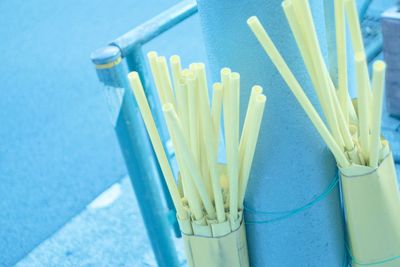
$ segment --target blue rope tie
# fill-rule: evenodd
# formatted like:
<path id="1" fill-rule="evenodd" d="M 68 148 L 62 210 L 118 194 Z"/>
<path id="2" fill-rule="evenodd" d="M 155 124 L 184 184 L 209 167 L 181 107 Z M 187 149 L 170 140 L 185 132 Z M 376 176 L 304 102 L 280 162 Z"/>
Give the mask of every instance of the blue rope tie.
<path id="1" fill-rule="evenodd" d="M 244 209 L 247 211 L 251 213 L 265 215 L 277 215 L 278 217 L 272 219 L 262 220 L 245 220 L 245 224 L 267 224 L 286 219 L 291 217 L 301 212 L 310 208 L 314 205 L 327 197 L 335 188 L 338 184 L 339 180 L 339 175 L 337 174 L 329 185 L 323 193 L 308 203 L 301 207 L 285 211 L 258 211 L 254 209 L 248 207 L 245 202 Z"/>

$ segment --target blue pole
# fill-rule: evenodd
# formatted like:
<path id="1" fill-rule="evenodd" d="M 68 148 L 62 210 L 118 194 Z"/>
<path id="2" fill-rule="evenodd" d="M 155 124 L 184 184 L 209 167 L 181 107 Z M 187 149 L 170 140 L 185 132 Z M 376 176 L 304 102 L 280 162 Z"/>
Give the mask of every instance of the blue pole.
<path id="1" fill-rule="evenodd" d="M 168 221 L 168 217 L 160 191 L 159 174 L 154 154 L 136 103 L 127 79 L 127 70 L 122 62 L 120 50 L 114 46 L 109 46 L 92 53 L 91 58 L 96 67 L 97 74 L 100 80 L 105 86 L 111 114 L 111 117 L 120 146 L 128 171 L 149 238 L 158 266 L 174 267 L 179 265 Z"/>
<path id="2" fill-rule="evenodd" d="M 298 79 L 302 84 L 307 95 L 320 112 L 317 98 L 313 89 L 281 6 L 281 0 L 221 1 L 198 0 L 198 9 L 203 30 L 205 43 L 214 80 L 218 80 L 219 69 L 227 66 L 241 74 L 241 116 L 242 122 L 245 115 L 247 103 L 252 85 L 258 84 L 263 87 L 268 100 L 260 132 L 245 200 L 245 206 L 259 211 L 272 212 L 292 210 L 301 207 L 314 198 L 322 194 L 335 177 L 337 172 L 335 161 L 310 121 L 267 56 L 247 25 L 246 21 L 250 16 L 257 15 Z M 343 221 L 338 187 L 335 187 L 325 199 L 306 211 L 276 222 L 247 224 L 246 228 L 251 266 L 316 266 L 333 267 L 342 266 L 345 259 L 345 246 Z M 312 9 L 317 30 L 324 54 L 327 55 L 326 33 L 323 1 L 309 1 Z M 245 220 L 261 222 L 275 217 L 251 212 L 245 210 Z"/>

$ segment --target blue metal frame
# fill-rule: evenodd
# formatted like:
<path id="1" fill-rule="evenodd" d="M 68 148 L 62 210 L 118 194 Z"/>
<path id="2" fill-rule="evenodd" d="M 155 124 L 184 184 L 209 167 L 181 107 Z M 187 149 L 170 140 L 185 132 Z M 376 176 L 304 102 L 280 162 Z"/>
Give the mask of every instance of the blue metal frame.
<path id="1" fill-rule="evenodd" d="M 91 58 L 95 66 L 99 79 L 107 89 L 115 91 L 116 95 L 122 91 L 122 97 L 120 105 L 116 107 L 117 115 L 115 122 L 115 130 L 120 146 L 136 196 L 146 228 L 158 265 L 172 267 L 179 265 L 172 236 L 171 223 L 177 237 L 181 237 L 175 214 L 175 210 L 146 131 L 135 100 L 127 80 L 127 74 L 131 71 L 137 71 L 141 78 L 160 133 L 166 148 L 169 141 L 169 137 L 165 125 L 155 89 L 151 82 L 149 71 L 142 50 L 143 45 L 168 30 L 197 12 L 197 4 L 192 1 L 182 1 L 176 5 L 118 38 L 105 47 L 92 53 Z M 167 151 L 169 157 L 173 156 L 173 151 Z"/>

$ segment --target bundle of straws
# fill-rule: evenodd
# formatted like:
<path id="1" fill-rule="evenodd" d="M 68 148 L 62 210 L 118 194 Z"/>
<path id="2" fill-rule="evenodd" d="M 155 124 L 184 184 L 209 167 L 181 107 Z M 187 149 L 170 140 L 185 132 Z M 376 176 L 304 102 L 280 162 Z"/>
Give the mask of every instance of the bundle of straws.
<path id="1" fill-rule="evenodd" d="M 371 86 L 356 6 L 355 0 L 334 0 L 338 74 L 337 87 L 330 76 L 321 51 L 309 5 L 307 0 L 284 0 L 282 6 L 322 108 L 322 112 L 327 122 L 327 127 L 321 118 L 263 27 L 256 17 L 250 17 L 247 22 L 260 43 L 324 140 L 334 156 L 340 169 L 351 252 L 354 265 L 376 264 L 388 264 L 383 266 L 399 266 L 400 252 L 400 200 L 395 169 L 388 142 L 381 137 L 382 98 L 386 65 L 383 61 L 377 60 L 373 65 L 373 77 Z M 350 31 L 355 63 L 358 100 L 351 101 L 348 91 L 348 73 L 346 39 L 346 17 Z"/>
<path id="2" fill-rule="evenodd" d="M 211 108 L 209 98 L 205 67 L 203 63 L 193 63 L 186 69 L 182 69 L 179 55 L 170 57 L 171 80 L 166 58 L 150 51 L 148 58 L 154 81 L 175 152 L 178 165 L 182 190 L 178 189 L 148 104 L 138 73 L 132 71 L 128 76 L 132 88 L 175 206 L 180 227 L 184 236 L 189 264 L 193 266 L 222 266 L 220 261 L 224 258 L 224 266 L 248 266 L 247 248 L 242 220 L 243 202 L 259 132 L 266 100 L 260 86 L 253 86 L 241 135 L 239 139 L 239 113 L 240 75 L 227 68 L 221 69 L 221 81 L 213 84 Z M 218 150 L 220 143 L 220 129 L 222 112 L 225 138 L 226 166 L 218 163 Z M 226 257 L 230 257 L 231 264 L 226 265 Z M 238 252 L 238 242 L 243 244 Z M 217 247 L 211 242 L 219 242 Z M 210 251 L 217 248 L 222 251 Z"/>

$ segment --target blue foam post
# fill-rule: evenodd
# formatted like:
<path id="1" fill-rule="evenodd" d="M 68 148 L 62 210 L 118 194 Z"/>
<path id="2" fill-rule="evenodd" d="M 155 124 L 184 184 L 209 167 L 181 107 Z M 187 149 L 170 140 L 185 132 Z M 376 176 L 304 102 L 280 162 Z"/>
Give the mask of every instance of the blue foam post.
<path id="1" fill-rule="evenodd" d="M 335 177 L 337 169 L 333 158 L 321 138 L 246 24 L 247 18 L 253 15 L 258 16 L 296 76 L 302 84 L 306 93 L 320 111 L 316 96 L 310 84 L 308 76 L 284 15 L 280 0 L 224 1 L 197 0 L 211 70 L 214 75 L 213 80 L 217 81 L 220 68 L 227 66 L 241 74 L 241 123 L 243 120 L 252 84 L 260 84 L 268 98 L 245 201 L 246 206 L 259 211 L 285 211 L 303 206 L 325 192 Z M 343 220 L 339 193 L 337 185 L 326 197 L 298 213 L 289 216 L 285 219 L 273 222 L 246 225 L 251 266 L 313 266 L 336 267 L 346 264 Z M 310 1 L 320 41 L 326 55 L 325 27 L 323 1 Z M 246 210 L 246 221 L 265 221 L 275 217 L 258 214 L 251 214 Z"/>

